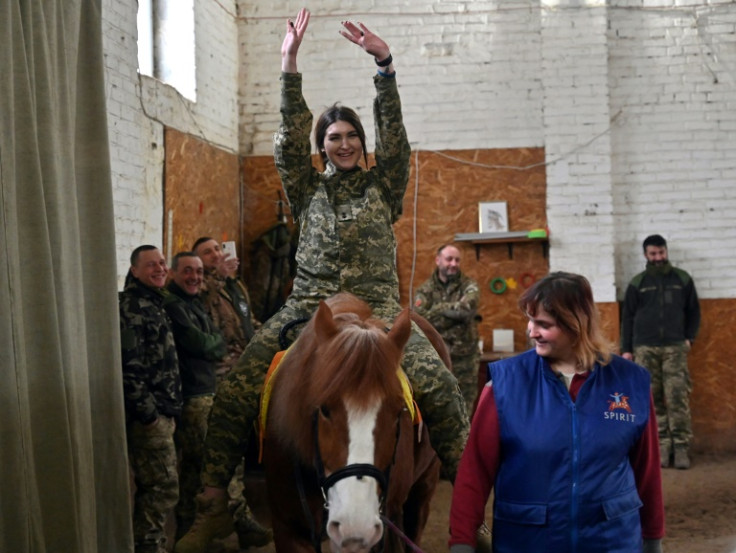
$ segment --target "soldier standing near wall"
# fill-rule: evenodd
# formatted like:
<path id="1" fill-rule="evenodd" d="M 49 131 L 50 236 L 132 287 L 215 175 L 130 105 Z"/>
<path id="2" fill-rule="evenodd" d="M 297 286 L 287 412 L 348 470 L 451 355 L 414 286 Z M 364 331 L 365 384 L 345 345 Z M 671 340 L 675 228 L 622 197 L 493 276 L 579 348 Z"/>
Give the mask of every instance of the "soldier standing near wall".
<path id="1" fill-rule="evenodd" d="M 198 297 L 202 281 L 203 269 L 201 260 L 192 252 L 180 252 L 173 257 L 171 271 L 174 279 L 166 286 L 169 292 L 163 304 L 171 320 L 176 344 L 182 385 L 183 405 L 181 417 L 175 434 L 175 441 L 180 453 L 179 486 L 179 500 L 176 508 L 177 536 L 183 535 L 192 523 L 196 510 L 194 499 L 199 490 L 199 473 L 201 469 L 203 445 L 207 428 L 207 421 L 212 405 L 216 387 L 215 364 L 225 355 L 225 343 L 221 334 L 214 326 Z"/>
<path id="2" fill-rule="evenodd" d="M 209 237 L 201 237 L 193 244 L 193 251 L 201 259 L 204 269 L 204 276 L 200 294 L 201 299 L 214 325 L 223 335 L 227 349 L 226 354 L 217 365 L 216 372 L 218 386 L 237 362 L 260 324 L 254 317 L 248 292 L 245 284 L 235 275 L 240 261 L 237 257 L 225 255 L 217 241 Z M 254 546 L 264 546 L 272 540 L 273 535 L 271 530 L 264 527 L 255 519 L 244 495 L 245 460 L 241 459 L 228 486 L 229 506 L 234 512 L 235 529 L 238 535 L 239 546 L 243 549 Z"/>
<path id="3" fill-rule="evenodd" d="M 130 260 L 131 265 L 124 290 L 119 297 L 123 383 L 129 460 L 134 476 L 135 486 L 133 518 L 135 553 L 166 553 L 166 535 L 164 529 L 167 516 L 177 503 L 178 496 L 177 457 L 174 443 L 175 419 L 181 414 L 182 396 L 177 354 L 171 324 L 163 306 L 166 293 L 163 289 L 166 281 L 167 269 L 165 259 L 158 248 L 144 244 L 133 251 Z"/>
<path id="4" fill-rule="evenodd" d="M 235 275 L 239 262 L 238 257 L 228 257 L 223 253 L 219 243 L 210 237 L 201 237 L 195 241 L 192 250 L 202 261 L 204 268 L 204 279 L 201 291 L 201 298 L 214 324 L 223 333 L 227 346 L 227 354 L 217 367 L 218 382 L 231 370 L 240 357 L 247 344 L 260 324 L 255 318 L 252 312 L 248 291 L 244 283 Z"/>
<path id="5" fill-rule="evenodd" d="M 692 437 L 689 397 L 692 387 L 687 361 L 687 355 L 699 329 L 700 321 L 700 308 L 694 282 L 688 273 L 671 265 L 668 259 L 667 243 L 663 237 L 655 234 L 647 237 L 643 243 L 644 255 L 647 261 L 646 270 L 633 278 L 626 291 L 622 315 L 621 348 L 623 357 L 635 361 L 649 370 L 658 424 L 660 447 L 660 458 L 662 467 L 669 467 L 673 456 L 675 468 L 686 469 L 690 467 L 689 448 Z"/>
<path id="6" fill-rule="evenodd" d="M 469 411 L 474 404 L 478 389 L 477 378 L 480 356 L 476 316 L 479 305 L 479 290 L 477 282 L 463 274 L 460 269 L 461 253 L 457 247 L 445 244 L 439 248 L 435 259 L 436 267 L 431 277 L 418 288 L 414 304 L 416 312 L 426 318 L 441 334 L 451 354 L 452 369 L 457 380 Z"/>

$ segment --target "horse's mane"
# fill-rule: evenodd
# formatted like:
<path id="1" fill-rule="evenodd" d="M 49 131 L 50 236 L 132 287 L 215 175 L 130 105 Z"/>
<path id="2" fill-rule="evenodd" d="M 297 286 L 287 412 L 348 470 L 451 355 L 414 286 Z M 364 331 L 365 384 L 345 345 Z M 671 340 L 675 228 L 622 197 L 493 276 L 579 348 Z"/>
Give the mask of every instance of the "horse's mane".
<path id="1" fill-rule="evenodd" d="M 388 337 L 385 322 L 372 317 L 371 308 L 357 297 L 343 293 L 326 300 L 331 312 L 333 325 L 323 329 L 317 316 L 312 317 L 287 355 L 280 370 L 269 415 L 281 440 L 292 441 L 297 449 L 305 453 L 312 448 L 311 416 L 318 407 L 341 398 L 348 400 L 357 408 L 366 407 L 378 398 L 391 398 L 398 403 L 403 401 L 401 384 L 396 375 L 402 353 Z"/>
<path id="2" fill-rule="evenodd" d="M 400 384 L 396 376 L 401 354 L 387 338 L 385 323 L 374 319 L 361 320 L 349 314 L 335 315 L 335 320 L 340 330 L 330 341 L 316 345 L 315 355 L 318 359 L 319 369 L 312 372 L 309 384 L 311 391 L 309 395 L 317 404 L 329 403 L 339 397 L 348 398 L 358 407 L 366 405 L 377 398 L 401 394 Z"/>

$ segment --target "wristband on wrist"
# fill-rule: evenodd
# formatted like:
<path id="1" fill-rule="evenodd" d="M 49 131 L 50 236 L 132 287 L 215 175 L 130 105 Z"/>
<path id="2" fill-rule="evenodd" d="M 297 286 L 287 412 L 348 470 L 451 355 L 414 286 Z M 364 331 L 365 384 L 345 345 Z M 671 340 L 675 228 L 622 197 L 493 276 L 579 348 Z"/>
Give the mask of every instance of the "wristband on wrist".
<path id="1" fill-rule="evenodd" d="M 392 56 L 393 55 L 389 54 L 388 57 L 383 60 L 379 61 L 380 60 L 375 60 L 376 65 L 380 67 L 385 67 L 389 66 L 392 62 L 393 61 Z"/>

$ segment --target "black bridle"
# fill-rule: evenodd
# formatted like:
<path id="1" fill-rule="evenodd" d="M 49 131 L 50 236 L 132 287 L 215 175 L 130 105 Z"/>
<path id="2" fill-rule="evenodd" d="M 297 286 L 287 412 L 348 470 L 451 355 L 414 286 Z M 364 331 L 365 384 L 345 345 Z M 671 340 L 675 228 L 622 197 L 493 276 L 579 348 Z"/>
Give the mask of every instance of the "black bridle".
<path id="1" fill-rule="evenodd" d="M 391 469 L 395 463 L 397 450 L 401 432 L 400 417 L 405 408 L 398 414 L 397 421 L 396 439 L 391 461 L 384 472 L 373 464 L 363 463 L 355 463 L 339 468 L 326 477 L 324 466 L 319 447 L 319 409 L 314 410 L 312 420 L 315 451 L 314 466 L 319 486 L 324 501 L 323 506 L 323 521 L 321 530 L 317 532 L 315 520 L 312 516 L 307 500 L 301 468 L 296 461 L 294 467 L 298 489 L 303 510 L 310 527 L 310 536 L 316 553 L 321 553 L 321 538 L 326 529 L 327 513 L 330 507 L 327 497 L 329 489 L 342 479 L 353 477 L 360 479 L 367 477 L 374 478 L 382 491 L 379 500 L 379 510 L 382 520 L 386 520 L 383 513 L 387 496 Z"/>

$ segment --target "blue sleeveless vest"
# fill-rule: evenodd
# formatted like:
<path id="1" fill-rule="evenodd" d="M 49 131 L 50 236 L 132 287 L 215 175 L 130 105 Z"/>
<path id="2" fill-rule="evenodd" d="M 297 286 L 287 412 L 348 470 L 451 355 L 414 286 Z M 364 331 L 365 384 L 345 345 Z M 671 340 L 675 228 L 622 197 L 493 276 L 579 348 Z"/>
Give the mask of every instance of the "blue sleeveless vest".
<path id="1" fill-rule="evenodd" d="M 500 425 L 501 461 L 495 484 L 493 535 L 494 553 L 636 553 L 641 551 L 642 543 L 639 509 L 642 504 L 637 492 L 629 454 L 647 424 L 650 405 L 650 380 L 646 370 L 617 356 L 605 367 L 596 366 L 579 391 L 576 402 L 572 401 L 564 384 L 550 369 L 546 361 L 531 350 L 516 357 L 489 365 Z"/>

